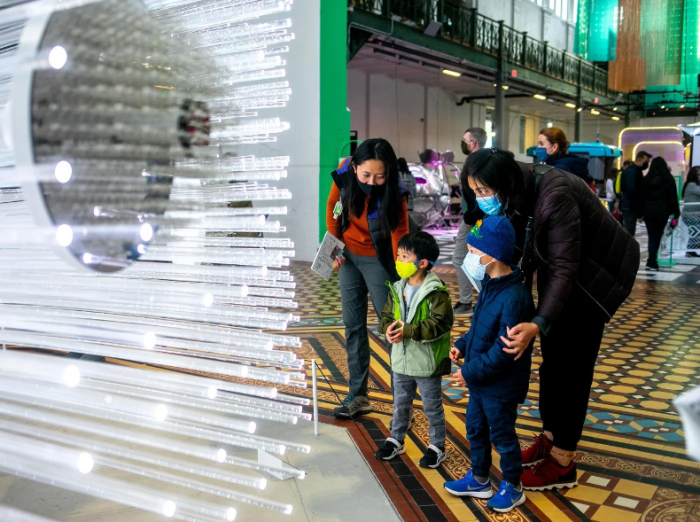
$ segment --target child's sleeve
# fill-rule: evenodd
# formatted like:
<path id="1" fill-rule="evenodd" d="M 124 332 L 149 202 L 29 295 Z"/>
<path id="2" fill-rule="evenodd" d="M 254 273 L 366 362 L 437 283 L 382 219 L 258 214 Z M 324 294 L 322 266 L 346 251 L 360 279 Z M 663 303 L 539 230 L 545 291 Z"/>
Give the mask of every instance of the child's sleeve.
<path id="1" fill-rule="evenodd" d="M 385 334 L 390 325 L 395 321 L 394 314 L 394 300 L 390 290 L 385 306 L 380 315 L 380 321 L 378 329 L 380 334 Z"/>
<path id="2" fill-rule="evenodd" d="M 514 361 L 516 355 L 504 352 L 505 344 L 501 341 L 501 336 L 507 337 L 507 327 L 511 328 L 523 322 L 531 321 L 534 311 L 534 305 L 522 300 L 517 300 L 510 302 L 502 308 L 499 332 L 494 343 L 488 351 L 483 353 L 462 366 L 462 373 L 466 382 L 475 384 L 487 382 L 508 368 Z"/>
<path id="3" fill-rule="evenodd" d="M 431 313 L 429 318 L 414 324 L 405 323 L 403 330 L 404 338 L 421 342 L 429 342 L 439 338 L 450 332 L 454 323 L 454 315 L 449 294 L 444 291 L 437 291 L 428 297 L 431 301 Z"/>
<path id="4" fill-rule="evenodd" d="M 455 341 L 454 346 L 454 347 L 458 349 L 463 357 L 465 356 L 466 347 L 468 343 L 467 344 L 467 339 L 471 332 L 471 329 L 470 332 L 468 332 L 461 336 Z"/>

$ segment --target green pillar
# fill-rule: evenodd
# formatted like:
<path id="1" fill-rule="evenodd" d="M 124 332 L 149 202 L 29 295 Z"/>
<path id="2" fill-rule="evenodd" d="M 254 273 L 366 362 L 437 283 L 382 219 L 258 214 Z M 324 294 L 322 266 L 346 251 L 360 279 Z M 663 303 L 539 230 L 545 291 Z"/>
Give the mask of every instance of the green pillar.
<path id="1" fill-rule="evenodd" d="M 332 181 L 330 174 L 338 165 L 340 154 L 348 154 L 349 149 L 341 150 L 350 138 L 350 115 L 347 107 L 347 0 L 321 0 L 320 5 L 320 103 L 319 214 L 319 240 L 323 237 L 325 230 L 325 214 L 326 204 Z"/>

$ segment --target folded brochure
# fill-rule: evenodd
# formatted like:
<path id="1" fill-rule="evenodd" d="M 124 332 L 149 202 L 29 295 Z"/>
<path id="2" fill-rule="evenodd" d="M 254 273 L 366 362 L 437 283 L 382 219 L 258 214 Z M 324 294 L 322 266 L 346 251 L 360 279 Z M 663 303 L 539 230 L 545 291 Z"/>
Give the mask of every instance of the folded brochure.
<path id="1" fill-rule="evenodd" d="M 312 265 L 311 269 L 323 278 L 328 281 L 333 273 L 335 261 L 338 257 L 342 255 L 345 247 L 344 243 L 328 232 L 326 232 Z"/>

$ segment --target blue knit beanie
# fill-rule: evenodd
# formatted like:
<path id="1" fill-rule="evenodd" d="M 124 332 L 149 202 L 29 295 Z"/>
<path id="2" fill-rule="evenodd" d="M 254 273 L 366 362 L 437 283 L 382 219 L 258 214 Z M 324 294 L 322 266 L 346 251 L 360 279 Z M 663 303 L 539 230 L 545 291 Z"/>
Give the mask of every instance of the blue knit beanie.
<path id="1" fill-rule="evenodd" d="M 515 232 L 513 227 L 509 220 L 504 216 L 498 215 L 488 217 L 478 222 L 472 229 L 467 238 L 467 244 L 500 261 L 506 264 L 512 263 L 515 245 Z"/>

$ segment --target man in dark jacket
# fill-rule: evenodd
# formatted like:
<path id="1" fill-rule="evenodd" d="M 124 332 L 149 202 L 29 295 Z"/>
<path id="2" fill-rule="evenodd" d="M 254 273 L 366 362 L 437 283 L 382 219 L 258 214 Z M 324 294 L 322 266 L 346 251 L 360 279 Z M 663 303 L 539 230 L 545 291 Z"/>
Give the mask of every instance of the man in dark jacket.
<path id="1" fill-rule="evenodd" d="M 642 195 L 643 175 L 643 171 L 647 169 L 652 155 L 644 151 L 640 151 L 636 154 L 635 161 L 621 174 L 621 188 L 622 198 L 620 207 L 623 217 L 623 224 L 626 230 L 633 236 L 635 236 L 637 220 L 642 217 L 641 201 Z"/>
<path id="2" fill-rule="evenodd" d="M 490 499 L 493 495 L 489 479 L 492 442 L 501 458 L 503 480 L 498 493 L 488 504 L 496 512 L 507 512 L 526 501 L 519 479 L 522 473 L 522 456 L 515 428 L 518 404 L 525 400 L 529 384 L 532 346 L 516 361 L 514 356 L 506 353 L 501 338 L 506 336 L 509 328 L 523 321 L 530 321 L 534 315 L 534 305 L 531 294 L 525 287 L 520 269 L 510 266 L 515 248 L 515 230 L 506 216 L 491 216 L 476 224 L 468 236 L 469 253 L 464 267 L 472 278 L 484 281 L 478 298 L 470 331 L 456 342 L 451 354 L 453 360 L 464 358 L 464 365 L 454 376 L 458 383 L 468 385 L 471 394 L 467 409 L 467 436 L 471 446 L 472 470 L 462 479 L 445 483 L 446 490 L 455 495 Z"/>

